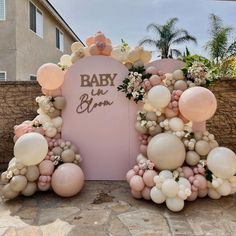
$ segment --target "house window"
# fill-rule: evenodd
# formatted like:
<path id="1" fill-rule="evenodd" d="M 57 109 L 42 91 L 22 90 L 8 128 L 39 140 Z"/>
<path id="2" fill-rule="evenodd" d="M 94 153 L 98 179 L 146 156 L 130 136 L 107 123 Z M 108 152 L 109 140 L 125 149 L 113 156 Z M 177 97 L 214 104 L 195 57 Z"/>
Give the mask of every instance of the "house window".
<path id="1" fill-rule="evenodd" d="M 62 31 L 60 31 L 57 27 L 56 29 L 56 47 L 63 52 L 64 50 L 64 35 Z"/>
<path id="2" fill-rule="evenodd" d="M 0 81 L 6 81 L 6 71 L 0 71 Z"/>
<path id="3" fill-rule="evenodd" d="M 35 6 L 31 1 L 29 5 L 30 22 L 30 29 L 34 32 L 39 36 L 43 38 L 43 15 L 42 11 Z"/>
<path id="4" fill-rule="evenodd" d="M 36 81 L 37 79 L 36 75 L 30 75 L 30 81 Z"/>
<path id="5" fill-rule="evenodd" d="M 5 0 L 0 0 L 0 20 L 5 20 Z"/>

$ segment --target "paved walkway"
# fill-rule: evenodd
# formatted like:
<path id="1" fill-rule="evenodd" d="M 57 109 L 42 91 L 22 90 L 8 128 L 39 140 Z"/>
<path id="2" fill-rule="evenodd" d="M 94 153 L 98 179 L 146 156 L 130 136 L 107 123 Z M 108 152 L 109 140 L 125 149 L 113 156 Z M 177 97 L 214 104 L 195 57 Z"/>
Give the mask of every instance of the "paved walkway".
<path id="1" fill-rule="evenodd" d="M 219 200 L 202 199 L 186 204 L 185 209 L 179 213 L 172 213 L 166 209 L 164 205 L 158 206 L 150 201 L 140 200 L 136 200 L 131 197 L 127 184 L 124 182 L 119 182 L 89 181 L 78 196 L 68 199 L 59 198 L 53 192 L 39 193 L 30 198 L 21 197 L 11 202 L 0 204 L 0 235 L 15 236 L 36 236 L 40 235 L 51 236 L 73 235 L 78 236 L 112 236 L 126 236 L 130 235 L 147 236 L 189 235 L 212 235 L 217 236 L 232 235 L 236 235 L 236 196 L 225 197 Z"/>

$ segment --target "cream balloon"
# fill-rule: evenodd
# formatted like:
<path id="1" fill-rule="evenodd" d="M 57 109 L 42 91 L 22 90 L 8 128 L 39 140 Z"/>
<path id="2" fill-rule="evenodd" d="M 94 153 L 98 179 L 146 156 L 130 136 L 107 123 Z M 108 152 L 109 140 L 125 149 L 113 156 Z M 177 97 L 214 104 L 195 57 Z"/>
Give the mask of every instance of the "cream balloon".
<path id="1" fill-rule="evenodd" d="M 232 191 L 231 184 L 228 182 L 230 181 L 224 180 L 223 179 L 223 183 L 217 188 L 217 192 L 223 196 L 226 196 L 231 194 L 231 189 Z"/>
<path id="2" fill-rule="evenodd" d="M 166 201 L 166 205 L 168 209 L 174 212 L 176 212 L 181 211 L 184 207 L 184 200 L 181 199 L 176 197 L 177 198 L 167 198 Z"/>
<path id="3" fill-rule="evenodd" d="M 182 121 L 183 120 L 177 117 L 173 117 L 175 118 L 171 118 L 169 121 L 169 126 L 171 130 L 175 132 L 178 131 L 182 131 L 184 128 L 184 122 Z"/>
<path id="4" fill-rule="evenodd" d="M 208 196 L 211 198 L 216 200 L 221 198 L 221 194 L 214 189 L 213 188 L 209 188 L 208 192 Z"/>
<path id="5" fill-rule="evenodd" d="M 160 85 L 152 87 L 148 93 L 148 99 L 152 106 L 157 109 L 165 108 L 169 103 L 171 100 L 171 96 L 170 92 L 168 88 L 162 85 Z"/>
<path id="6" fill-rule="evenodd" d="M 185 78 L 182 70 L 175 70 L 172 75 L 174 80 L 183 80 Z"/>
<path id="7" fill-rule="evenodd" d="M 161 203 L 165 202 L 166 198 L 166 197 L 162 192 L 161 190 L 156 187 L 153 187 L 150 192 L 150 196 L 153 202 L 158 203 L 156 204 L 161 204 Z"/>
<path id="8" fill-rule="evenodd" d="M 194 151 L 188 151 L 186 154 L 186 160 L 185 160 L 188 165 L 192 166 L 197 165 L 200 160 L 200 156 Z"/>
<path id="9" fill-rule="evenodd" d="M 21 193 L 22 195 L 26 196 L 30 196 L 34 194 L 37 190 L 37 186 L 36 183 L 32 182 L 28 182 L 26 187 L 25 188 Z"/>
<path id="10" fill-rule="evenodd" d="M 185 150 L 184 144 L 181 142 L 179 138 L 172 134 L 167 133 L 163 133 L 155 136 L 151 139 L 148 145 L 147 149 L 147 153 L 148 159 L 150 159 L 154 164 L 157 169 L 162 170 L 172 170 L 176 169 L 181 166 L 184 162 L 186 153 Z"/>
<path id="11" fill-rule="evenodd" d="M 164 195 L 166 195 L 166 196 L 171 198 L 176 196 L 178 192 L 179 188 L 179 186 L 177 182 L 173 179 L 167 179 L 167 181 L 166 179 L 162 185 L 161 189 Z"/>
<path id="12" fill-rule="evenodd" d="M 39 170 L 37 166 L 28 166 L 27 170 L 26 177 L 28 181 L 33 182 L 37 180 L 39 176 Z"/>
<path id="13" fill-rule="evenodd" d="M 215 176 L 225 179 L 227 179 L 235 175 L 236 171 L 236 156 L 234 152 L 227 148 L 223 147 L 216 147 L 208 154 L 207 161 L 207 165 L 210 171 L 212 171 Z"/>
<path id="14" fill-rule="evenodd" d="M 13 176 L 10 182 L 10 186 L 11 190 L 15 192 L 19 192 L 23 190 L 26 186 L 27 184 L 27 180 L 25 176 L 17 175 L 19 176 Z"/>
<path id="15" fill-rule="evenodd" d="M 197 141 L 195 146 L 195 150 L 199 155 L 203 156 L 208 155 L 209 151 L 210 153 L 211 148 L 208 142 L 207 142 L 203 140 L 198 140 L 200 141 Z"/>
<path id="16" fill-rule="evenodd" d="M 68 66 L 68 67 L 72 65 L 71 58 L 71 56 L 66 54 L 62 56 L 61 55 L 60 62 L 63 66 L 64 65 Z"/>
<path id="17" fill-rule="evenodd" d="M 13 191 L 10 187 L 10 184 L 6 184 L 2 189 L 2 195 L 4 198 L 9 200 L 12 199 L 16 198 L 18 196 L 19 192 L 17 192 Z"/>
<path id="18" fill-rule="evenodd" d="M 78 50 L 83 47 L 82 43 L 78 42 L 74 42 L 71 46 L 71 50 L 72 52 L 76 52 Z"/>
<path id="19" fill-rule="evenodd" d="M 21 136 L 16 142 L 14 148 L 14 154 L 18 162 L 20 162 L 25 165 L 27 166 L 36 165 L 40 163 L 46 156 L 48 151 L 48 144 L 46 140 L 42 135 L 38 133 L 32 132 L 33 133 L 28 133 Z"/>

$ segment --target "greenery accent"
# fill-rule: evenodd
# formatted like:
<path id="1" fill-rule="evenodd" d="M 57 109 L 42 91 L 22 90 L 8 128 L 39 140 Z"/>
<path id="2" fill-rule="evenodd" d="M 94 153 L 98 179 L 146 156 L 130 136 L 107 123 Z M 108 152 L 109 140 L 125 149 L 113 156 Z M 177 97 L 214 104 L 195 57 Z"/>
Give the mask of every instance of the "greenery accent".
<path id="1" fill-rule="evenodd" d="M 205 173 L 206 177 L 207 180 L 211 182 L 212 182 L 213 178 L 213 174 L 208 168 Z"/>

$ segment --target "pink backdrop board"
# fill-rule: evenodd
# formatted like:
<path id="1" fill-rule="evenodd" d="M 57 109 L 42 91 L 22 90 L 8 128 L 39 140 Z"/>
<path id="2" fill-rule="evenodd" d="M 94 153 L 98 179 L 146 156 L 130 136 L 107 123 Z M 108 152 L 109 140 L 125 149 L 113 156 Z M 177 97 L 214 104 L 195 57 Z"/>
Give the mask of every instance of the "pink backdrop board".
<path id="1" fill-rule="evenodd" d="M 147 65 L 146 66 L 146 67 L 153 66 L 157 67 L 157 69 L 158 69 L 165 73 L 173 73 L 175 70 L 183 68 L 185 65 L 185 63 L 179 60 L 169 59 L 160 59 L 162 60 L 157 60 L 152 62 Z"/>
<path id="2" fill-rule="evenodd" d="M 117 87 L 128 74 L 127 68 L 112 58 L 103 56 L 93 56 L 81 59 L 72 66 L 70 68 L 65 75 L 65 81 L 62 90 L 62 95 L 66 98 L 67 104 L 65 109 L 62 114 L 63 118 L 62 137 L 67 140 L 69 140 L 79 147 L 82 158 L 82 167 L 87 180 L 124 180 L 126 173 L 135 162 L 136 157 L 138 153 L 138 136 L 134 128 L 135 121 L 138 108 L 136 104 L 129 102 L 123 93 L 117 91 Z"/>

